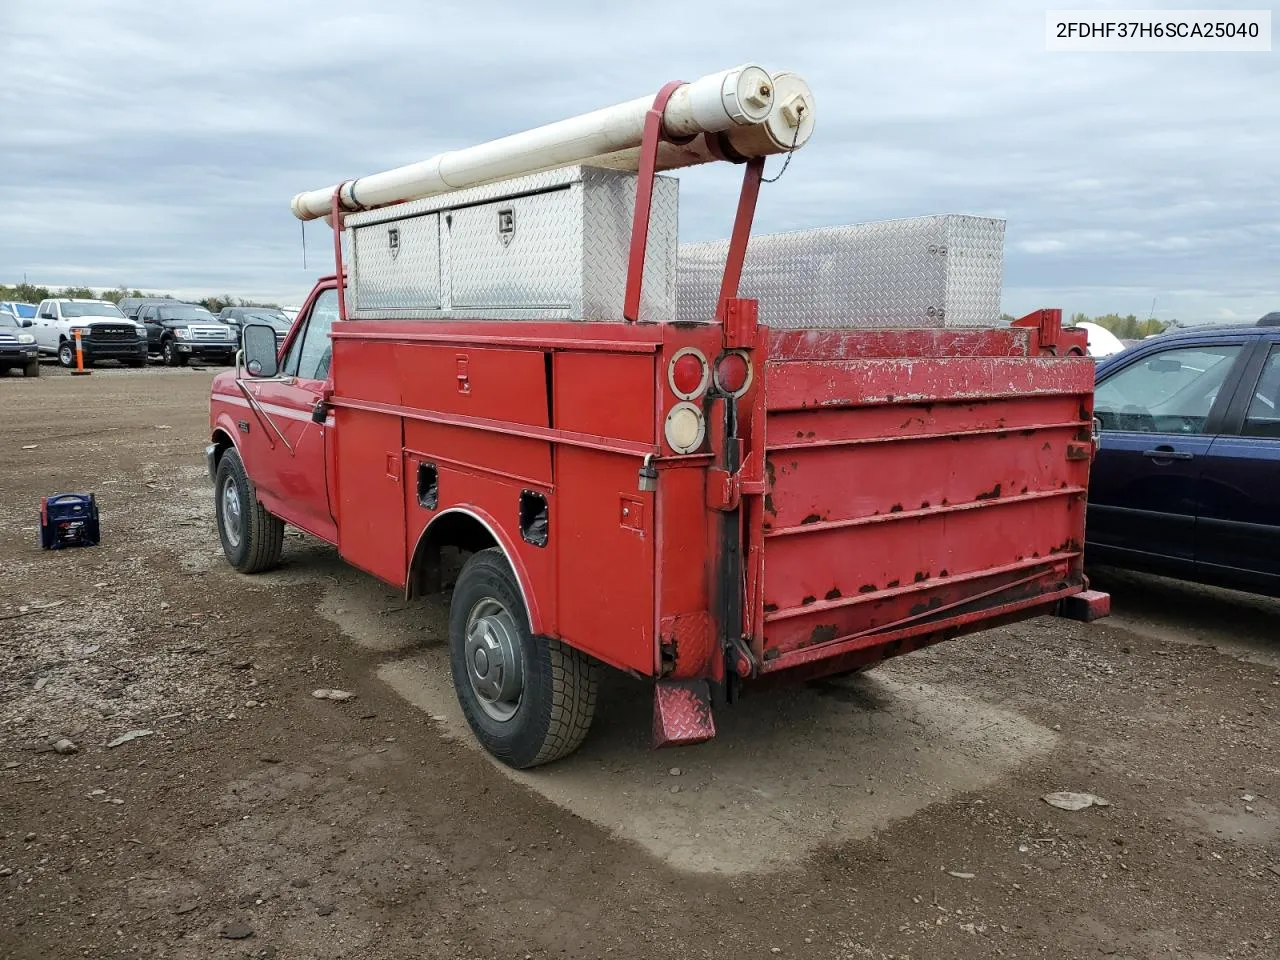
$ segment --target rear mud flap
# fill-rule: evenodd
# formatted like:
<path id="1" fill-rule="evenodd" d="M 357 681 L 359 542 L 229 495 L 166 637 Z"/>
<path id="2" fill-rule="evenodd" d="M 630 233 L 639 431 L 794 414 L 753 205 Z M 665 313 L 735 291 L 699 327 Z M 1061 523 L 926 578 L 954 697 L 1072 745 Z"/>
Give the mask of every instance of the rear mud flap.
<path id="1" fill-rule="evenodd" d="M 654 744 L 657 748 L 701 743 L 715 737 L 715 730 L 709 684 L 704 680 L 685 680 L 681 681 L 659 681 L 655 683 L 654 702 Z"/>

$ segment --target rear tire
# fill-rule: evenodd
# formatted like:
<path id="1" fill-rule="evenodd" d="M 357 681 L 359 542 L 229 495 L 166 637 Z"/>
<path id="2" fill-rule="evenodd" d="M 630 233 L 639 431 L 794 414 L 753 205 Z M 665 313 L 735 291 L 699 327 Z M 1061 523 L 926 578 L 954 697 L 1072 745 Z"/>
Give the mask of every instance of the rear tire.
<path id="1" fill-rule="evenodd" d="M 215 479 L 215 505 L 220 541 L 229 564 L 241 573 L 252 574 L 268 570 L 278 565 L 282 554 L 284 522 L 268 512 L 257 499 L 255 488 L 245 472 L 239 453 L 232 448 L 225 451 L 219 461 Z"/>
<path id="2" fill-rule="evenodd" d="M 450 613 L 450 647 L 453 684 L 465 717 L 482 747 L 506 765 L 521 769 L 548 763 L 573 753 L 585 740 L 595 712 L 598 680 L 596 663 L 586 655 L 553 639 L 533 635 L 517 581 L 501 549 L 491 548 L 474 554 L 462 568 L 452 595 Z"/>
<path id="3" fill-rule="evenodd" d="M 23 377 L 36 377 L 40 376 L 40 367 L 39 358 L 30 360 L 26 363 L 23 369 Z"/>

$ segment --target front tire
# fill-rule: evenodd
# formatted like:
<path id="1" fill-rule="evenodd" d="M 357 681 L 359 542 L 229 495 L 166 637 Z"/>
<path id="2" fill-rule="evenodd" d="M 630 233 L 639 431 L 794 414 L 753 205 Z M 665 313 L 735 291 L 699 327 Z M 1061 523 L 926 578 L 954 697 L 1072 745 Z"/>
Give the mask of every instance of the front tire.
<path id="1" fill-rule="evenodd" d="M 39 358 L 30 360 L 26 363 L 23 369 L 23 377 L 36 377 L 40 376 L 40 367 Z"/>
<path id="2" fill-rule="evenodd" d="M 597 667 L 593 660 L 563 643 L 532 634 L 519 586 L 502 550 L 491 548 L 474 554 L 461 569 L 453 594 L 450 611 L 450 646 L 452 679 L 462 710 L 475 736 L 488 752 L 508 766 L 521 769 L 551 762 L 574 752 L 585 740 L 593 718 L 597 697 Z"/>
<path id="3" fill-rule="evenodd" d="M 75 366 L 75 349 L 73 344 L 69 341 L 63 340 L 59 346 L 57 355 L 60 365 L 67 369 L 69 369 Z"/>
<path id="4" fill-rule="evenodd" d="M 268 512 L 257 499 L 255 488 L 245 472 L 239 453 L 233 448 L 225 451 L 219 461 L 215 477 L 215 505 L 219 534 L 224 553 L 230 565 L 241 573 L 252 574 L 268 570 L 278 565 L 282 552 L 284 525 L 281 520 Z"/>
<path id="5" fill-rule="evenodd" d="M 165 365 L 171 367 L 175 367 L 186 364 L 186 357 L 179 352 L 176 345 L 172 339 L 166 339 L 162 345 L 162 359 Z"/>

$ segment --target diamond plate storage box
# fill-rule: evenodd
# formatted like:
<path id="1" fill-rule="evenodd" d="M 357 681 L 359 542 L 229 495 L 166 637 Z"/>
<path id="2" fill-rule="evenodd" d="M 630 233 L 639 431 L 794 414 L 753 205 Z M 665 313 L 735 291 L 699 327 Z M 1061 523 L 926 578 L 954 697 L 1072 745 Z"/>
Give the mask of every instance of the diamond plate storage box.
<path id="1" fill-rule="evenodd" d="M 759 299 L 761 322 L 776 328 L 843 327 L 929 327 L 994 325 L 999 319 L 1005 221 L 962 215 L 938 215 L 751 237 L 738 296 Z M 678 318 L 682 321 L 712 321 L 729 243 L 717 241 L 680 246 L 678 270 Z"/>
<path id="2" fill-rule="evenodd" d="M 349 312 L 354 318 L 499 319 L 622 321 L 636 185 L 635 174 L 579 165 L 347 216 L 345 220 L 350 264 Z M 675 319 L 678 180 L 660 176 L 655 181 L 640 316 L 641 321 L 666 322 Z"/>

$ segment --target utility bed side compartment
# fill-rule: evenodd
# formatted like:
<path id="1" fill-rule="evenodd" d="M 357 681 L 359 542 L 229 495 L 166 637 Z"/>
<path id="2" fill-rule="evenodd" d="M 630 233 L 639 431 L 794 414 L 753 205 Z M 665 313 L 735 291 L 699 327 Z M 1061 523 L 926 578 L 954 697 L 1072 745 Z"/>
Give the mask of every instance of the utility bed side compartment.
<path id="1" fill-rule="evenodd" d="M 816 337 L 793 331 L 773 335 L 767 368 L 766 493 L 760 526 L 750 533 L 763 548 L 763 672 L 840 660 L 843 665 L 856 650 L 865 662 L 974 629 L 1007 614 L 1048 606 L 1084 587 L 1082 560 L 1087 479 L 1092 450 L 1092 360 L 1038 355 L 1031 330 L 826 330 Z"/>

